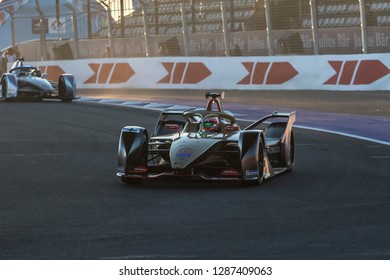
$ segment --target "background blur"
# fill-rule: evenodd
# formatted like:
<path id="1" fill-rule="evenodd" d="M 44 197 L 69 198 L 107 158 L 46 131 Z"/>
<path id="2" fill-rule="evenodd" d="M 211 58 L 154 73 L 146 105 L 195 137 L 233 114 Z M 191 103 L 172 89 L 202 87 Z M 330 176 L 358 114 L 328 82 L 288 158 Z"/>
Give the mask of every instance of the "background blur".
<path id="1" fill-rule="evenodd" d="M 105 1 L 83 0 L 4 0 L 0 2 L 0 49 L 5 53 L 11 48 L 30 61 L 114 57 L 181 56 L 249 56 L 335 54 L 390 53 L 390 1 L 375 0 L 217 0 L 202 1 L 198 0 L 125 0 Z"/>

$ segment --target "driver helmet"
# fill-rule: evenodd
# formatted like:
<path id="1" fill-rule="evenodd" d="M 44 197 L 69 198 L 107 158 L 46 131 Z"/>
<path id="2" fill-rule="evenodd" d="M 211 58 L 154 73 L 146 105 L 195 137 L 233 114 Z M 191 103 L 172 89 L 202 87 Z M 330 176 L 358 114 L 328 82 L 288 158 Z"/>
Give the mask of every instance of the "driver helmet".
<path id="1" fill-rule="evenodd" d="M 36 69 L 35 72 L 35 76 L 38 77 L 42 77 L 42 71 L 40 69 Z"/>
<path id="2" fill-rule="evenodd" d="M 204 124 L 203 124 L 205 132 L 206 131 L 217 132 L 219 129 L 219 121 L 218 117 L 209 117 L 204 120 Z"/>

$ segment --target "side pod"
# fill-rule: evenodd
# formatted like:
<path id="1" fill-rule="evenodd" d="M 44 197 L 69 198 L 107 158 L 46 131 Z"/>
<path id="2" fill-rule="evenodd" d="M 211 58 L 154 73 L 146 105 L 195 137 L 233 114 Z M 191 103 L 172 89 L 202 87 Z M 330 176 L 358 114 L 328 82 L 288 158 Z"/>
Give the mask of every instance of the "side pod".
<path id="1" fill-rule="evenodd" d="M 123 176 L 129 174 L 145 174 L 146 172 L 147 159 L 148 149 L 148 134 L 146 129 L 141 127 L 135 126 L 127 126 L 122 129 L 120 136 L 118 150 L 118 157 L 117 176 Z"/>

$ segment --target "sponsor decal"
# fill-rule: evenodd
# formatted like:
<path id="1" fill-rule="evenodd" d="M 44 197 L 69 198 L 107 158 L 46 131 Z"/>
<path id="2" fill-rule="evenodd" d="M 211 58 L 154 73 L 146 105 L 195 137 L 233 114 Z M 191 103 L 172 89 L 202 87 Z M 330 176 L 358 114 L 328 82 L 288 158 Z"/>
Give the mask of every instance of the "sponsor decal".
<path id="1" fill-rule="evenodd" d="M 231 176 L 233 177 L 240 176 L 240 172 L 238 170 L 234 169 L 226 169 L 228 170 L 224 170 L 221 172 L 221 176 Z"/>
<path id="2" fill-rule="evenodd" d="M 39 66 L 38 69 L 39 69 L 44 73 L 48 74 L 47 79 L 49 80 L 56 81 L 58 80 L 60 75 L 64 74 L 65 72 L 60 66 L 56 65 L 54 66 Z"/>
<path id="3" fill-rule="evenodd" d="M 114 84 L 125 83 L 136 73 L 128 63 L 105 63 L 101 64 L 97 63 L 92 63 L 88 66 L 93 70 L 94 74 L 85 81 L 84 84 Z"/>
<path id="4" fill-rule="evenodd" d="M 178 124 L 165 124 L 165 129 L 170 130 L 178 131 L 180 127 Z"/>
<path id="5" fill-rule="evenodd" d="M 128 171 L 128 173 L 143 174 L 147 173 L 148 170 L 147 169 L 145 166 L 138 166 L 133 169 Z"/>
<path id="6" fill-rule="evenodd" d="M 238 126 L 229 126 L 225 127 L 225 129 L 226 132 L 236 131 L 240 131 L 240 127 Z"/>
<path id="7" fill-rule="evenodd" d="M 187 62 L 189 63 L 181 62 L 174 63 L 170 62 L 162 62 L 163 67 L 167 70 L 168 74 L 162 79 L 157 83 L 162 84 L 196 84 L 202 81 L 211 75 L 211 71 L 201 62 Z"/>
<path id="8" fill-rule="evenodd" d="M 65 32 L 66 24 L 66 20 L 65 18 L 61 18 L 57 20 L 58 19 L 49 18 L 49 33 Z"/>
<path id="9" fill-rule="evenodd" d="M 187 158 L 192 156 L 193 152 L 193 150 L 191 149 L 181 149 L 177 152 L 176 157 L 178 157 Z"/>
<path id="10" fill-rule="evenodd" d="M 280 153 L 281 149 L 281 147 L 279 146 L 275 146 L 267 148 L 267 154 L 276 154 Z"/>
<path id="11" fill-rule="evenodd" d="M 336 72 L 332 77 L 327 80 L 324 84 L 329 85 L 368 85 L 382 78 L 390 73 L 390 69 L 383 64 L 380 60 L 353 60 L 349 61 L 328 61 L 328 62 Z"/>
<path id="12" fill-rule="evenodd" d="M 246 176 L 259 176 L 259 171 L 257 170 L 246 170 Z"/>
<path id="13" fill-rule="evenodd" d="M 131 128 L 129 132 L 135 133 L 138 134 L 142 131 L 141 130 L 137 128 Z"/>
<path id="14" fill-rule="evenodd" d="M 46 18 L 44 18 L 42 24 L 39 18 L 34 18 L 36 19 L 32 19 L 32 34 L 40 34 L 41 30 L 41 25 L 42 25 L 44 29 L 44 33 L 47 34 L 48 32 L 48 19 Z"/>
<path id="15" fill-rule="evenodd" d="M 296 76 L 299 72 L 288 62 L 256 62 L 258 63 L 250 62 L 242 62 L 243 66 L 247 69 L 248 75 L 238 82 L 238 84 L 247 85 L 258 85 L 265 84 L 267 85 L 282 84 L 290 80 Z"/>

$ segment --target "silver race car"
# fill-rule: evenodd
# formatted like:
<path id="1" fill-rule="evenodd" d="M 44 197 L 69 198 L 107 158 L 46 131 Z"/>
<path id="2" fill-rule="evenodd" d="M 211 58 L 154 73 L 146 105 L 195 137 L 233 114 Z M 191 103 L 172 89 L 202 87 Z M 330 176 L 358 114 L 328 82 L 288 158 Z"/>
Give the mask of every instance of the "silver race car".
<path id="1" fill-rule="evenodd" d="M 60 99 L 65 102 L 69 102 L 76 98 L 76 83 L 73 75 L 69 74 L 64 74 L 60 75 L 58 82 L 52 82 L 46 79 L 46 74 L 41 72 L 41 70 L 36 67 L 28 65 L 24 65 L 23 58 L 19 58 L 13 65 L 9 72 L 2 75 L 1 80 L 1 99 L 6 100 L 13 100 L 27 98 L 31 99 L 31 98 L 40 100 L 45 99 Z"/>
<path id="2" fill-rule="evenodd" d="M 256 121 L 243 129 L 238 125 L 235 117 L 229 112 L 223 110 L 221 102 L 223 92 L 206 92 L 207 105 L 205 109 L 193 109 L 180 111 L 174 110 L 166 110 L 161 112 L 153 133 L 150 137 L 146 128 L 135 126 L 127 126 L 122 129 L 119 141 L 117 175 L 125 183 L 136 183 L 145 178 L 155 178 L 167 176 L 198 178 L 206 180 L 238 180 L 250 184 L 259 184 L 279 173 L 291 171 L 294 165 L 294 143 L 293 124 L 295 120 L 295 112 L 287 113 L 281 113 L 275 112 Z"/>

